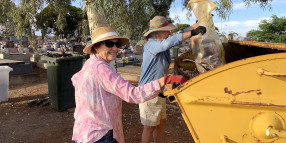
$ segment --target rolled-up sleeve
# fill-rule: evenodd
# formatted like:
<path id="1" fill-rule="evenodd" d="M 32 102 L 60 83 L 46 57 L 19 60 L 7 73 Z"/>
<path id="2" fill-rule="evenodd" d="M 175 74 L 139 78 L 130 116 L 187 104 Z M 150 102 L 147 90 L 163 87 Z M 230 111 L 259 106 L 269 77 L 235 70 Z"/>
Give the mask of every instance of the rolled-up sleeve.
<path id="1" fill-rule="evenodd" d="M 145 50 L 151 51 L 149 52 L 155 55 L 159 53 L 163 52 L 173 47 L 174 46 L 178 45 L 182 43 L 182 33 L 177 33 L 179 34 L 176 34 L 167 38 L 167 39 L 160 41 L 153 40 L 153 42 L 146 43 L 151 45 L 153 46 L 150 46 L 146 45 L 144 46 L 148 48 Z"/>

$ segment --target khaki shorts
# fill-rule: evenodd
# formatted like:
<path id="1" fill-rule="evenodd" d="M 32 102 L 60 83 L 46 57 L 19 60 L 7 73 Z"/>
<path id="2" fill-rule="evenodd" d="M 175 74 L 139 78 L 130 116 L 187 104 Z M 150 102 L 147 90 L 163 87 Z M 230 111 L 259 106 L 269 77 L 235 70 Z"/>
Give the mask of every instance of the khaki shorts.
<path id="1" fill-rule="evenodd" d="M 155 98 L 139 104 L 140 113 L 141 123 L 146 126 L 156 126 L 160 124 L 160 120 L 162 119 L 166 119 L 166 98 L 159 97 L 155 97 Z"/>

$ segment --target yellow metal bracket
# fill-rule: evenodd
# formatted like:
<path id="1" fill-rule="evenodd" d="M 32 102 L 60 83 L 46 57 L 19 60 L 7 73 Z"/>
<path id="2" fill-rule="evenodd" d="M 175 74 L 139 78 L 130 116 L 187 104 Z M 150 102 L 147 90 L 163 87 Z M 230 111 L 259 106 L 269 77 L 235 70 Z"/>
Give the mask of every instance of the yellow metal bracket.
<path id="1" fill-rule="evenodd" d="M 269 136 L 274 137 L 272 138 L 278 137 L 282 138 L 286 138 L 286 131 L 284 130 L 273 129 L 273 127 L 269 127 L 266 131 L 266 135 Z"/>
<path id="2" fill-rule="evenodd" d="M 250 121 L 249 128 L 253 136 L 254 136 L 258 139 L 263 142 L 274 142 L 274 141 L 279 139 L 280 138 L 286 138 L 285 123 L 283 118 L 275 112 L 261 112 L 251 118 L 253 119 Z"/>
<path id="3" fill-rule="evenodd" d="M 266 70 L 262 68 L 258 68 L 257 71 L 258 74 L 260 75 L 271 76 L 286 77 L 286 73 L 277 73 L 266 71 Z"/>

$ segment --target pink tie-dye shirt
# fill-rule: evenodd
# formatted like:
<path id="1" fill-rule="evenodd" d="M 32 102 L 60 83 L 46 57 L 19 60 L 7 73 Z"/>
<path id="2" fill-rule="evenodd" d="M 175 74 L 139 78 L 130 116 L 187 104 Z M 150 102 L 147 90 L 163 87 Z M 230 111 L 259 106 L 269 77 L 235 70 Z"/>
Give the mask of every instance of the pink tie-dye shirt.
<path id="1" fill-rule="evenodd" d="M 89 58 L 85 63 L 82 69 L 72 77 L 72 82 L 75 89 L 75 94 L 76 106 L 74 116 L 75 120 L 72 140 L 86 143 L 87 142 L 94 142 L 98 140 L 104 136 L 109 130 L 113 129 L 113 134 L 115 139 L 120 143 L 124 143 L 124 139 L 122 123 L 122 100 L 131 103 L 141 103 L 151 99 L 155 97 L 160 93 L 161 90 L 158 80 L 149 83 L 141 86 L 136 87 L 132 85 L 127 81 L 122 78 L 110 65 L 100 58 L 92 54 Z"/>

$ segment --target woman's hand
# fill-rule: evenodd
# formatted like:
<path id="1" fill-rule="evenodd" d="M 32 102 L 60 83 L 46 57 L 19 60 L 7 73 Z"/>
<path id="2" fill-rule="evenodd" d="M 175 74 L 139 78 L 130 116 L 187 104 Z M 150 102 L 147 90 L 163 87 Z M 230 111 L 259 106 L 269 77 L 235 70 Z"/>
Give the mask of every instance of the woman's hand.
<path id="1" fill-rule="evenodd" d="M 206 27 L 202 26 L 198 26 L 196 29 L 192 30 L 191 31 L 191 36 L 193 36 L 197 35 L 201 33 L 202 35 L 206 33 Z"/>
<path id="2" fill-rule="evenodd" d="M 159 82 L 161 87 L 165 86 L 167 84 L 175 83 L 179 83 L 181 84 L 187 81 L 182 75 L 164 75 L 164 77 L 163 77 L 158 80 Z"/>

